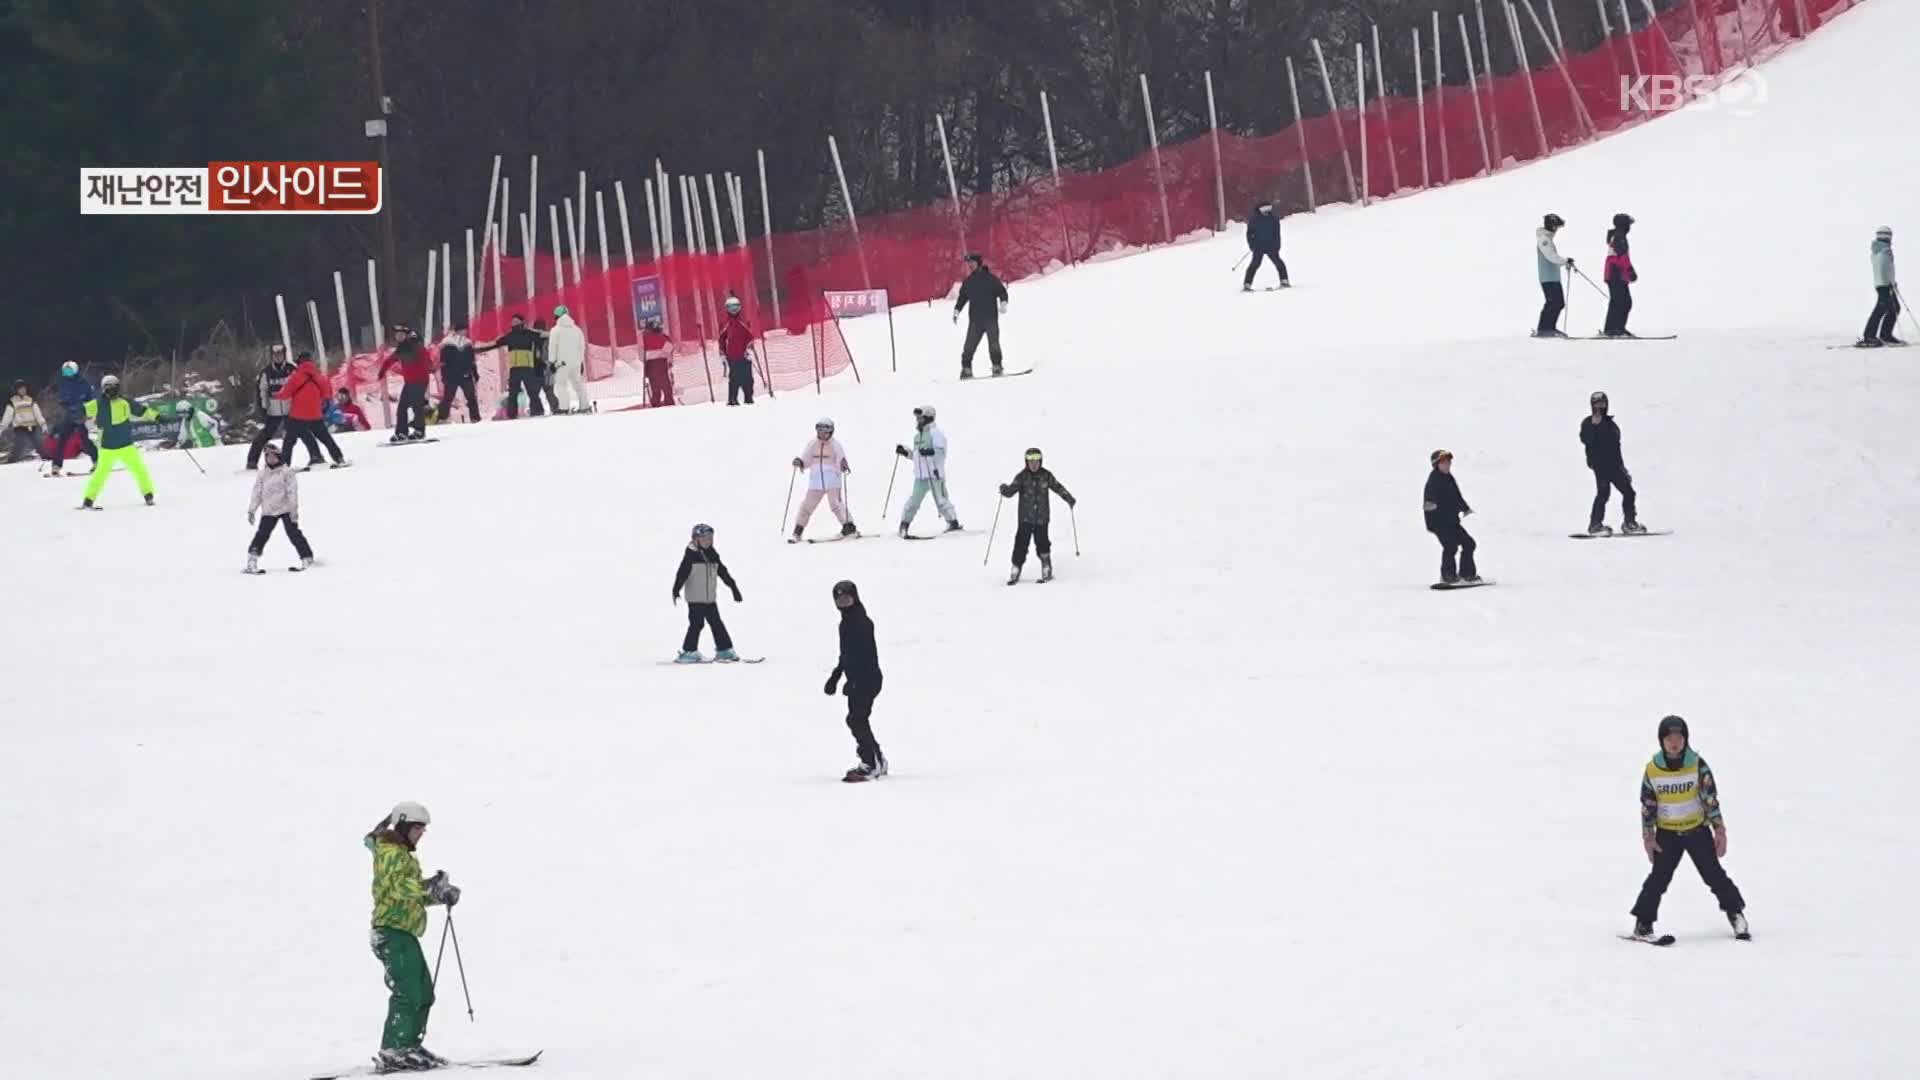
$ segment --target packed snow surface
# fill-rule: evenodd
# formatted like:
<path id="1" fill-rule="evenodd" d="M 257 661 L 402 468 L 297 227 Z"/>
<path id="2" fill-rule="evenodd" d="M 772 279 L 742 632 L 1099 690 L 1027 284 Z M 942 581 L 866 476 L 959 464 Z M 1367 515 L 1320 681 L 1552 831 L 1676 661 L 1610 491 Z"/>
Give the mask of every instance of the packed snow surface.
<path id="1" fill-rule="evenodd" d="M 886 371 L 884 321 L 850 325 L 865 380 L 755 404 L 442 428 L 440 443 L 396 449 L 349 437 L 357 468 L 302 478 L 302 520 L 326 565 L 302 576 L 276 537 L 262 578 L 244 578 L 244 448 L 152 455 L 159 506 L 114 477 L 98 514 L 76 513 L 82 481 L 0 469 L 9 600 L 0 891 L 0 1074 L 37 1080 L 292 1079 L 364 1062 L 377 1046 L 386 996 L 367 944 L 369 861 L 359 837 L 397 799 L 420 799 L 435 815 L 420 855 L 465 888 L 456 917 L 474 1020 L 448 954 L 427 1045 L 454 1058 L 546 1049 L 531 1078 L 1620 1077 L 1677 1069 L 1693 1077 L 1910 1077 L 1918 1072 L 1912 921 L 1920 465 L 1913 450 L 1920 353 L 1843 351 L 1872 303 L 1866 248 L 1877 224 L 1914 236 L 1920 155 L 1902 132 L 1920 80 L 1902 45 L 1920 36 L 1920 4 L 1867 4 L 1766 67 L 1767 103 L 1750 116 L 1698 109 L 1476 184 L 1285 223 L 1294 292 L 1238 294 L 1235 235 L 1016 283 L 1005 332 L 1015 380 L 954 385 L 958 333 L 938 306 L 896 312 L 902 370 Z M 1756 941 L 1737 944 L 1690 866 L 1680 868 L 1659 922 L 1680 944 L 1661 952 L 1618 940 L 1643 874 L 1635 791 L 1661 715 L 1681 713 L 1717 776 Z M 1533 226 L 1548 209 L 1568 219 L 1561 246 L 1596 277 L 1611 214 L 1634 214 L 1640 331 L 1680 333 L 1668 343 L 1534 342 Z M 894 775 L 865 787 L 837 782 L 853 758 L 840 700 L 821 694 L 837 648 L 830 584 L 854 578 L 877 625 L 886 682 L 874 719 Z M 668 668 L 685 623 L 668 590 L 690 525 L 704 520 L 746 596 L 723 612 L 754 667 Z M 974 535 L 902 544 L 880 506 L 917 404 L 938 406 L 960 515 Z M 787 546 L 777 518 L 794 455 L 824 412 L 850 451 L 857 543 Z M 1593 489 L 1575 433 L 1591 390 L 1609 392 L 1647 523 L 1671 537 L 1575 543 Z M 1031 444 L 1081 500 L 1076 523 L 1055 503 L 1055 583 L 1004 587 L 1013 510 L 994 496 Z M 1490 589 L 1435 594 L 1438 548 L 1422 528 L 1418 495 L 1433 448 L 1453 449 Z M 1575 281 L 1571 329 L 1595 331 L 1602 303 Z"/>

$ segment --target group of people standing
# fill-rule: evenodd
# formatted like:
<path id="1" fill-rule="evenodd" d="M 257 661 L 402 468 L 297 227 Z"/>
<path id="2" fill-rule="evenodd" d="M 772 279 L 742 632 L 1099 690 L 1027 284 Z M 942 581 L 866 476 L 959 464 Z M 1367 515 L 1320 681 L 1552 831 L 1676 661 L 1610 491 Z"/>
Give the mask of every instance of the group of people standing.
<path id="1" fill-rule="evenodd" d="M 1535 235 L 1535 249 L 1540 282 L 1544 300 L 1534 333 L 1535 338 L 1564 338 L 1569 336 L 1559 328 L 1560 319 L 1567 306 L 1562 272 L 1580 274 L 1574 258 L 1561 255 L 1557 247 L 1557 234 L 1565 225 L 1565 220 L 1555 213 L 1547 213 Z M 1600 336 L 1611 338 L 1633 338 L 1626 325 L 1633 306 L 1631 286 L 1639 279 L 1630 256 L 1629 234 L 1634 220 L 1629 214 L 1615 214 L 1606 236 L 1607 255 L 1603 267 L 1603 278 L 1608 297 L 1608 307 Z"/>

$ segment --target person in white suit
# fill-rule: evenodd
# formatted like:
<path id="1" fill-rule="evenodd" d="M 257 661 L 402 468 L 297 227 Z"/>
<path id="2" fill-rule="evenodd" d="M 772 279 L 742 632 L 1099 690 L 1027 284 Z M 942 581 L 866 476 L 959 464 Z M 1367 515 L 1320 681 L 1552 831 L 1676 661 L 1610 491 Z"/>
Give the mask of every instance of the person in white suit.
<path id="1" fill-rule="evenodd" d="M 852 537 L 858 532 L 847 511 L 843 491 L 844 475 L 850 471 L 844 448 L 834 436 L 835 424 L 830 418 L 822 418 L 815 424 L 815 438 L 808 441 L 799 456 L 793 459 L 793 468 L 807 472 L 808 488 L 796 518 L 791 542 L 801 541 L 806 526 L 823 497 L 827 499 L 833 514 L 841 524 L 841 537 Z"/>
<path id="2" fill-rule="evenodd" d="M 555 308 L 555 322 L 548 336 L 548 354 L 556 393 L 569 400 L 568 412 L 582 413 L 592 411 L 592 404 L 586 389 L 584 374 L 586 343 L 584 333 L 571 317 L 566 306 L 562 305 Z"/>

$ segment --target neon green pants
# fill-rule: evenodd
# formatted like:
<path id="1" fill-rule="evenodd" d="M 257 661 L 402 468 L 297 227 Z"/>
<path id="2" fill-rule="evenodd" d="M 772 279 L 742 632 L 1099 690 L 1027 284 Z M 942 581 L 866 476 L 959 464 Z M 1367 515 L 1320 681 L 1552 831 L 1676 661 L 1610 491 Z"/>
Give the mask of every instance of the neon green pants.
<path id="1" fill-rule="evenodd" d="M 84 492 L 84 499 L 90 501 L 95 500 L 102 490 L 110 474 L 116 467 L 123 466 L 131 473 L 142 496 L 151 496 L 154 491 L 152 480 L 137 446 L 130 446 L 125 448 L 111 449 L 101 448 L 97 462 Z"/>

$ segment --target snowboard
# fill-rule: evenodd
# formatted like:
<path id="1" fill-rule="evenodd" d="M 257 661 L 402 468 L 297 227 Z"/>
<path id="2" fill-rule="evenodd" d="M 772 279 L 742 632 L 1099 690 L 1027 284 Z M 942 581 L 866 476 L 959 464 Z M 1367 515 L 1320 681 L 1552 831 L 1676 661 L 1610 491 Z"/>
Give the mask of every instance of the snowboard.
<path id="1" fill-rule="evenodd" d="M 1672 935 L 1668 934 L 1649 940 L 1637 938 L 1630 934 L 1620 934 L 1619 937 L 1623 940 L 1645 944 L 1658 947 L 1665 947 L 1673 945 L 1677 939 Z"/>
<path id="2" fill-rule="evenodd" d="M 523 1067 L 535 1064 L 544 1051 L 538 1051 L 531 1055 L 462 1061 L 451 1061 L 446 1065 L 428 1071 L 437 1072 L 468 1069 L 482 1069 L 502 1067 Z M 346 1080 L 344 1078 L 381 1075 L 398 1075 L 402 1070 L 391 1073 L 382 1073 L 375 1065 L 366 1065 L 342 1071 L 314 1076 L 310 1080 Z"/>
<path id="3" fill-rule="evenodd" d="M 1457 582 L 1453 583 L 1443 582 L 1436 582 L 1429 587 L 1437 591 L 1449 591 L 1461 589 L 1467 589 L 1493 585 L 1497 583 L 1489 579 L 1483 579 L 1476 582 Z"/>
<path id="4" fill-rule="evenodd" d="M 1642 533 L 1631 533 L 1619 531 L 1597 534 L 1591 534 L 1583 532 L 1568 534 L 1569 538 L 1578 539 L 1597 539 L 1630 538 L 1645 536 L 1661 536 L 1672 535 L 1672 530 L 1650 530 Z"/>
<path id="5" fill-rule="evenodd" d="M 437 437 L 430 436 L 422 439 L 415 439 L 402 442 L 383 441 L 375 444 L 384 447 L 401 447 L 411 445 L 415 445 L 435 443 L 439 441 Z"/>
<path id="6" fill-rule="evenodd" d="M 1007 371 L 997 374 L 980 375 L 956 380 L 961 383 L 968 383 L 983 382 L 1029 374 L 1033 372 L 1034 367 L 1017 371 Z"/>

